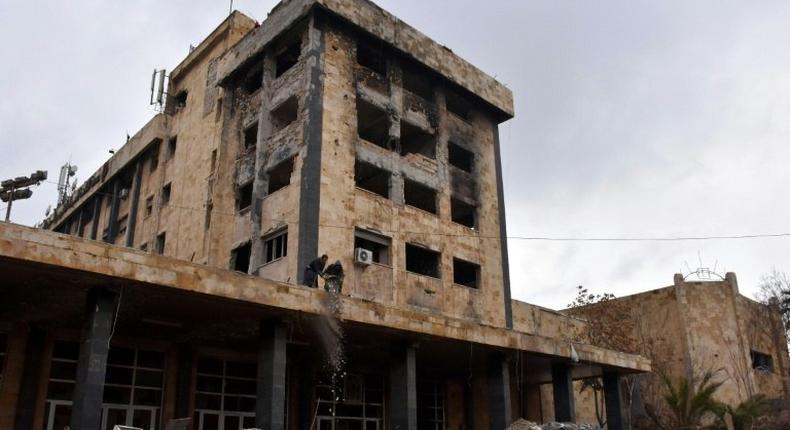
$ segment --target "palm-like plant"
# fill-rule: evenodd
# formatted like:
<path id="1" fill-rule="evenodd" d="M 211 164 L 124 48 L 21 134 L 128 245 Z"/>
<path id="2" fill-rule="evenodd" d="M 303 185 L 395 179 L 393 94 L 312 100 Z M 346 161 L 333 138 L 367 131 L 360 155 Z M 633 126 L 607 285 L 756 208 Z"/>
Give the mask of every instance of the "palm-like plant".
<path id="1" fill-rule="evenodd" d="M 731 418 L 734 430 L 751 430 L 756 419 L 764 414 L 767 408 L 767 401 L 765 395 L 758 394 L 751 397 L 734 408 L 729 405 L 721 405 L 716 414 L 721 422 L 725 424 L 725 418 L 728 414 Z"/>
<path id="2" fill-rule="evenodd" d="M 715 372 L 707 371 L 702 376 L 697 383 L 686 378 L 681 378 L 676 385 L 665 373 L 660 375 L 667 391 L 664 399 L 669 413 L 662 419 L 654 414 L 650 415 L 660 428 L 678 430 L 694 429 L 701 425 L 702 419 L 709 414 L 718 415 L 723 406 L 712 397 L 723 383 L 714 381 Z"/>

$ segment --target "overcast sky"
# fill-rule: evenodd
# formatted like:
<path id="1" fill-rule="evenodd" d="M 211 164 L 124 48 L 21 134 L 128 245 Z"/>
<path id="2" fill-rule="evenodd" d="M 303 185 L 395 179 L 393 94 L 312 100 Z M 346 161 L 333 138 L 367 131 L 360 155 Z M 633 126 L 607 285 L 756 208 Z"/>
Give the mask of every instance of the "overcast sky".
<path id="1" fill-rule="evenodd" d="M 506 84 L 514 92 L 516 118 L 500 126 L 509 236 L 588 237 L 656 237 L 790 233 L 790 2 L 660 1 L 470 1 L 382 0 L 377 3 Z M 226 16 L 228 1 L 169 0 L 44 2 L 25 0 L 2 0 L 0 10 L 0 174 L 3 179 L 45 169 L 56 182 L 59 166 L 70 159 L 81 168 L 77 177 L 86 178 L 106 160 L 110 148 L 118 148 L 155 113 L 148 106 L 151 69 L 173 67 Z M 620 295 L 671 285 L 673 273 L 704 267 L 737 272 L 742 293 L 751 295 L 761 274 L 774 268 L 790 272 L 790 237 L 765 239 L 664 242 L 583 242 L 509 241 L 513 297 L 557 309 L 572 301 L 576 285 Z M 12 220 L 31 225 L 42 218 L 46 207 L 56 201 L 55 184 L 47 183 L 36 189 L 33 199 L 15 203 Z M 235 0 L 235 7 L 260 21 L 274 5 L 273 1 Z"/>

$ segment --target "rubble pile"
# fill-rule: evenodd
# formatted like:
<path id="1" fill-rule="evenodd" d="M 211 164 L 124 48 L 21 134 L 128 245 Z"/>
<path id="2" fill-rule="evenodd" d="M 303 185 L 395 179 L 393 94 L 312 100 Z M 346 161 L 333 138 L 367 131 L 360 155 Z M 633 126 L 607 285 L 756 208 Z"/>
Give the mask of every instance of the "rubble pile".
<path id="1" fill-rule="evenodd" d="M 600 430 L 600 428 L 594 425 L 588 424 L 560 423 L 556 422 L 543 424 L 539 424 L 521 419 L 520 419 L 509 426 L 506 430 Z"/>

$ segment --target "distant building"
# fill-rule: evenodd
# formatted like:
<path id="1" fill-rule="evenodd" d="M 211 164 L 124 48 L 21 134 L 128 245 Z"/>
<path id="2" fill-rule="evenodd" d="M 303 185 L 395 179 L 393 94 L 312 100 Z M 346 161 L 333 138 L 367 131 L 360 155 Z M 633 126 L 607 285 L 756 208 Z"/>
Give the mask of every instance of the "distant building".
<path id="1" fill-rule="evenodd" d="M 563 312 L 597 322 L 602 329 L 602 345 L 646 356 L 651 359 L 655 372 L 663 372 L 676 381 L 680 378 L 696 378 L 708 370 L 716 372 L 715 379 L 724 383 L 715 395 L 718 400 L 733 405 L 739 404 L 754 394 L 763 394 L 769 399 L 790 399 L 790 361 L 786 335 L 778 307 L 761 304 L 739 294 L 737 279 L 734 273 L 727 273 L 724 279 L 709 281 L 689 281 L 679 274 L 674 276 L 674 285 L 579 308 L 569 309 Z M 657 376 L 643 375 L 635 400 L 636 414 L 640 414 L 642 406 L 661 405 L 664 387 Z"/>
<path id="2" fill-rule="evenodd" d="M 510 299 L 498 124 L 513 116 L 512 94 L 506 87 L 374 4 L 364 0 L 289 0 L 279 3 L 261 25 L 235 11 L 171 71 L 164 110 L 139 131 L 43 223 L 47 231 L 0 225 L 0 346 L 5 365 L 0 393 L 0 428 L 60 430 L 70 423 L 72 430 L 110 428 L 114 423 L 160 429 L 171 419 L 189 417 L 194 430 L 249 428 L 282 429 L 503 429 L 516 417 L 536 418 L 537 386 L 551 384 L 555 416 L 568 420 L 576 418 L 571 380 L 604 374 L 612 405 L 618 405 L 620 376 L 650 370 L 649 360 L 584 343 L 584 321 Z M 324 290 L 302 286 L 305 268 L 322 253 L 341 262 L 346 271 L 341 324 L 326 321 Z M 326 355 L 335 351 L 338 326 L 344 332 L 345 374 L 329 376 Z M 620 408 L 611 407 L 613 430 Z"/>

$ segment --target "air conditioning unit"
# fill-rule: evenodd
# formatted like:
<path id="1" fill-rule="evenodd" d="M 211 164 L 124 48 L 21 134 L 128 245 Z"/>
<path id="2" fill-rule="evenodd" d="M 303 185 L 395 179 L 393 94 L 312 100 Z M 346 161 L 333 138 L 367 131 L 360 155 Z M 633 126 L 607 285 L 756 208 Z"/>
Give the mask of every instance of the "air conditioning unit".
<path id="1" fill-rule="evenodd" d="M 373 255 L 372 251 L 362 248 L 356 248 L 354 255 L 354 261 L 359 264 L 366 265 L 370 265 L 373 261 Z"/>

